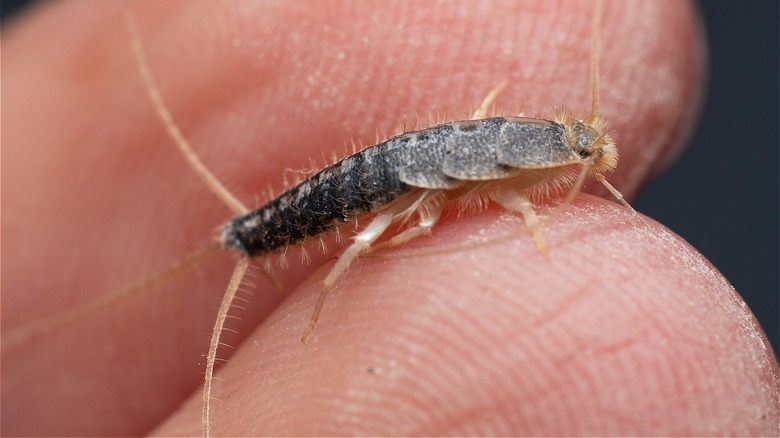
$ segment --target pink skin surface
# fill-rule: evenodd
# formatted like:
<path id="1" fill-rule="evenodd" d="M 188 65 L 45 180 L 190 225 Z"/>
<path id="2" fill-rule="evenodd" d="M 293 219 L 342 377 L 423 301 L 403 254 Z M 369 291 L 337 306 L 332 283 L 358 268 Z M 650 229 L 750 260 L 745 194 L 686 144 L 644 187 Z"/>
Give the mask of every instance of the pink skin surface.
<path id="1" fill-rule="evenodd" d="M 582 435 L 778 435 L 778 365 L 759 325 L 725 278 L 682 239 L 652 221 L 648 227 L 618 205 L 583 193 L 567 211 L 543 221 L 551 258 L 541 257 L 519 218 L 493 208 L 474 216 L 447 215 L 431 235 L 356 262 L 332 292 L 307 346 L 298 341 L 339 244 L 324 256 L 308 245 L 312 263 L 301 263 L 292 248 L 287 269 L 276 269 L 287 295 L 277 294 L 256 268 L 229 325 L 219 357 L 229 359 L 218 372 L 212 409 L 214 435 Z M 236 256 L 215 251 L 195 267 L 33 336 L 23 336 L 29 325 L 122 290 L 206 245 L 216 228 L 232 215 L 187 168 L 151 109 L 129 48 L 120 2 L 46 2 L 3 29 L 3 170 L 2 434 L 7 435 L 199 435 L 200 383 L 210 328 Z M 505 77 L 511 84 L 496 102 L 505 113 L 548 111 L 556 105 L 584 111 L 590 109 L 589 76 L 590 2 L 256 2 L 167 2 L 134 3 L 151 66 L 177 123 L 206 163 L 245 204 L 258 205 L 269 183 L 278 193 L 286 169 L 307 168 L 354 138 L 361 146 L 398 129 L 406 115 L 409 128 L 430 113 L 462 119 Z M 607 178 L 629 196 L 678 154 L 699 110 L 704 55 L 699 18 L 690 2 L 606 2 L 603 27 L 602 110 L 622 154 L 618 170 Z"/>

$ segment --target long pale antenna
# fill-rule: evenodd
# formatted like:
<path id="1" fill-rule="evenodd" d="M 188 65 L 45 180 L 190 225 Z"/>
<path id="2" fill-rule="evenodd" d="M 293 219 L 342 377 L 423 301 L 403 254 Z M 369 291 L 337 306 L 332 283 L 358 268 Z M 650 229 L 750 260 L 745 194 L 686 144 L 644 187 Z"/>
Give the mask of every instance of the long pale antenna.
<path id="1" fill-rule="evenodd" d="M 603 11 L 603 0 L 594 0 L 592 21 L 591 36 L 591 112 L 588 118 L 588 123 L 597 123 L 600 118 L 599 114 L 600 92 L 600 68 L 601 42 L 601 27 Z M 621 193 L 605 179 L 603 175 L 598 174 L 594 176 L 620 203 L 646 224 L 648 224 L 625 199 Z M 581 187 L 583 182 L 580 177 L 577 182 L 576 187 Z M 570 194 L 566 201 L 570 202 L 573 198 Z"/>
<path id="2" fill-rule="evenodd" d="M 188 255 L 183 259 L 170 265 L 160 272 L 155 273 L 115 293 L 105 294 L 87 302 L 54 315 L 34 322 L 8 334 L 4 334 L 2 338 L 2 347 L 3 355 L 10 349 L 20 346 L 36 337 L 55 330 L 67 324 L 77 321 L 87 315 L 93 314 L 109 306 L 138 295 L 144 291 L 151 290 L 153 286 L 164 282 L 181 272 L 195 265 L 219 248 L 217 244 L 213 243 Z"/>
<path id="3" fill-rule="evenodd" d="M 124 10 L 127 25 L 131 38 L 131 42 L 137 65 L 146 87 L 147 94 L 155 109 L 158 116 L 163 123 L 169 136 L 173 141 L 192 169 L 199 175 L 210 190 L 235 213 L 240 214 L 248 213 L 249 209 L 245 206 L 213 175 L 199 158 L 182 134 L 176 125 L 164 102 L 153 76 L 149 68 L 145 52 L 141 44 L 140 33 L 135 15 L 130 4 L 126 2 Z"/>
<path id="4" fill-rule="evenodd" d="M 221 303 L 216 321 L 213 330 L 208 353 L 204 381 L 204 387 L 202 395 L 202 437 L 210 437 L 210 404 L 213 376 L 216 359 L 217 350 L 220 344 L 220 337 L 224 323 L 242 279 L 249 265 L 250 261 L 249 257 L 242 257 L 238 262 L 231 278 L 229 285 Z"/>
<path id="5" fill-rule="evenodd" d="M 591 39 L 591 73 L 591 111 L 590 118 L 594 121 L 598 119 L 599 114 L 600 84 L 599 68 L 600 62 L 601 40 L 601 24 L 603 4 L 602 0 L 594 0 L 594 8 L 592 20 Z"/>

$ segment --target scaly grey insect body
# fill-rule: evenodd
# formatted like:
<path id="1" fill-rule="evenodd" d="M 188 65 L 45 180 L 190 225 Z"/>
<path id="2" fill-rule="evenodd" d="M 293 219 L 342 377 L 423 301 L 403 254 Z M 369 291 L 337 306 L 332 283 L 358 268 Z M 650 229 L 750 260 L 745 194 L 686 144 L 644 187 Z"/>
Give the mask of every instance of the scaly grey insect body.
<path id="1" fill-rule="evenodd" d="M 225 248 L 234 248 L 248 256 L 264 255 L 321 234 L 361 213 L 380 211 L 401 196 L 419 197 L 430 191 L 447 191 L 443 195 L 450 199 L 464 196 L 462 187 L 480 185 L 489 195 L 499 187 L 489 182 L 511 179 L 506 185 L 515 191 L 543 191 L 560 180 L 550 178 L 550 173 L 569 166 L 582 163 L 596 153 L 598 161 L 594 169 L 600 172 L 613 169 L 617 161 L 615 146 L 605 137 L 600 139 L 597 129 L 578 121 L 570 121 L 568 126 L 542 119 L 511 117 L 496 117 L 487 119 L 446 123 L 422 130 L 408 132 L 353 154 L 330 166 L 285 192 L 262 207 L 232 220 L 223 228 L 221 242 Z M 539 170 L 530 176 L 528 170 Z"/>
<path id="2" fill-rule="evenodd" d="M 359 214 L 375 211 L 376 216 L 341 255 L 325 280 L 311 319 L 301 339 L 305 340 L 316 324 L 328 292 L 334 287 L 337 280 L 360 254 L 371 249 L 372 244 L 398 219 L 406 221 L 415 214 L 419 221 L 385 242 L 390 246 L 400 244 L 429 231 L 437 222 L 445 205 L 455 200 L 465 207 L 477 200 L 490 199 L 509 210 L 521 213 L 540 251 L 546 256 L 546 249 L 531 197 L 575 184 L 570 194 L 576 194 L 587 176 L 592 175 L 613 190 L 602 175 L 614 169 L 618 160 L 617 148 L 606 133 L 600 116 L 591 114 L 583 122 L 566 113 L 557 121 L 520 117 L 498 117 L 447 123 L 397 136 L 347 157 L 288 190 L 259 209 L 238 216 L 223 227 L 220 240 L 223 247 L 236 249 L 249 258 L 271 253 L 327 231 Z M 475 116 L 483 116 L 487 104 L 493 99 L 489 96 Z"/>

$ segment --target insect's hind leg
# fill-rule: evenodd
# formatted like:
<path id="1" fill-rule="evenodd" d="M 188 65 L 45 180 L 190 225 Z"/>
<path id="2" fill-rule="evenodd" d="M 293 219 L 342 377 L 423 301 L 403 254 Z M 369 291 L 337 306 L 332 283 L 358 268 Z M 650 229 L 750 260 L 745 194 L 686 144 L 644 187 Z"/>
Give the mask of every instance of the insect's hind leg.
<path id="1" fill-rule="evenodd" d="M 354 237 L 354 242 L 342 253 L 324 281 L 310 321 L 301 338 L 304 343 L 316 324 L 328 293 L 333 287 L 338 279 L 347 269 L 351 263 L 363 252 L 370 249 L 372 243 L 384 233 L 392 222 L 395 216 L 394 212 L 390 211 L 378 215 L 373 220 L 365 229 Z"/>
<path id="2" fill-rule="evenodd" d="M 394 247 L 405 243 L 419 236 L 430 234 L 431 230 L 440 219 L 444 206 L 444 201 L 435 195 L 432 197 L 428 198 L 418 206 L 411 207 L 417 212 L 419 218 L 416 224 L 406 229 L 384 242 L 373 247 L 374 250 Z"/>
<path id="3" fill-rule="evenodd" d="M 545 258 L 548 258 L 548 252 L 542 236 L 541 228 L 541 224 L 537 215 L 529 198 L 514 188 L 509 186 L 499 186 L 490 193 L 490 198 L 507 210 L 514 212 L 520 212 L 523 216 L 526 227 L 531 232 L 538 250 L 543 254 Z"/>

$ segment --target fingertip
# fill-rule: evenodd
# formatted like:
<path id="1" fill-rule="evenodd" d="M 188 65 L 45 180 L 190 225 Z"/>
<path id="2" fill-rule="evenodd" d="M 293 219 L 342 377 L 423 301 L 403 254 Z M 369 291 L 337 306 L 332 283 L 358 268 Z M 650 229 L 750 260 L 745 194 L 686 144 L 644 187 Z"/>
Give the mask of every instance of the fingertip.
<path id="1" fill-rule="evenodd" d="M 493 209 L 478 216 L 444 221 L 431 237 L 418 239 L 391 258 L 360 259 L 336 285 L 306 346 L 296 341 L 309 316 L 325 269 L 311 278 L 248 340 L 250 348 L 235 355 L 221 376 L 222 402 L 214 426 L 221 433 L 264 434 L 483 435 L 635 435 L 772 434 L 777 424 L 778 379 L 777 364 L 752 316 L 728 282 L 688 244 L 658 224 L 647 226 L 623 208 L 597 198 L 582 197 L 563 213 L 543 224 L 550 250 L 550 261 L 540 255 L 521 220 Z"/>

